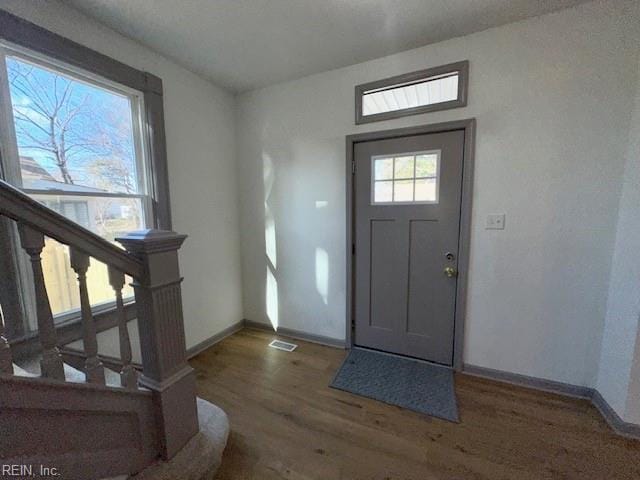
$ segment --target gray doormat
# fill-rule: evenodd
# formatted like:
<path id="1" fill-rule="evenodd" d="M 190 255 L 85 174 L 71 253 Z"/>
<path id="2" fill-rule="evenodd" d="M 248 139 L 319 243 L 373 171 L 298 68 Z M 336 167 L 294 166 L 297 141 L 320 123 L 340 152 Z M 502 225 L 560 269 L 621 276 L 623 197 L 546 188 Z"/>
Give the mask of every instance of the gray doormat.
<path id="1" fill-rule="evenodd" d="M 453 371 L 449 368 L 411 359 L 354 347 L 343 363 L 330 386 L 334 388 L 367 397 L 453 422 L 458 422 L 458 414 L 454 383 Z"/>

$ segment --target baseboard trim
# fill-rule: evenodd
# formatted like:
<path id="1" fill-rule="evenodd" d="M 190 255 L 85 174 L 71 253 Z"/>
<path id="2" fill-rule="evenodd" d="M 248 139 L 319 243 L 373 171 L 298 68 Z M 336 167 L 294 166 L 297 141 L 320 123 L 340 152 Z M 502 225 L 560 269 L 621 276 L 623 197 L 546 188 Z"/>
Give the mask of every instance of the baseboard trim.
<path id="1" fill-rule="evenodd" d="M 619 435 L 635 439 L 640 439 L 640 425 L 638 425 L 624 421 L 597 390 L 594 390 L 593 396 L 591 400 L 593 404 L 600 413 L 605 419 L 609 426 Z"/>
<path id="2" fill-rule="evenodd" d="M 270 325 L 245 319 L 244 324 L 245 327 L 259 330 L 268 331 L 274 334 L 318 344 L 335 348 L 344 349 L 345 347 L 345 341 L 329 337 L 312 334 L 284 327 L 278 327 L 276 332 L 271 325 Z"/>
<path id="3" fill-rule="evenodd" d="M 187 349 L 187 358 L 190 359 L 201 353 L 205 350 L 211 347 L 226 338 L 241 330 L 245 325 L 245 321 L 241 320 L 209 338 Z"/>
<path id="4" fill-rule="evenodd" d="M 503 382 L 527 387 L 543 391 L 559 394 L 576 398 L 589 399 L 593 398 L 593 388 L 586 387 L 529 376 L 468 364 L 463 364 L 463 368 L 462 373 Z"/>
<path id="5" fill-rule="evenodd" d="M 526 387 L 538 390 L 591 401 L 615 433 L 629 438 L 640 439 L 640 426 L 623 421 L 597 390 L 591 388 L 504 371 L 468 364 L 464 364 L 462 373 L 502 382 Z M 189 359 L 194 356 L 243 328 L 250 328 L 268 332 L 283 336 L 341 349 L 345 349 L 345 341 L 323 336 L 311 334 L 280 326 L 276 332 L 270 325 L 245 319 L 244 321 L 235 324 L 216 335 L 188 350 Z"/>
<path id="6" fill-rule="evenodd" d="M 534 377 L 498 370 L 468 364 L 464 364 L 462 373 L 488 379 L 521 386 L 541 391 L 549 392 L 571 397 L 589 400 L 599 412 L 612 430 L 618 435 L 640 440 L 640 426 L 623 420 L 596 389 Z"/>
<path id="7" fill-rule="evenodd" d="M 220 332 L 187 350 L 187 358 L 190 359 L 201 353 L 224 339 L 245 328 L 250 328 L 263 331 L 267 331 L 279 335 L 335 348 L 345 349 L 345 341 L 318 335 L 310 334 L 296 330 L 283 327 L 279 327 L 276 333 L 270 325 L 245 319 L 234 324 L 226 328 Z"/>

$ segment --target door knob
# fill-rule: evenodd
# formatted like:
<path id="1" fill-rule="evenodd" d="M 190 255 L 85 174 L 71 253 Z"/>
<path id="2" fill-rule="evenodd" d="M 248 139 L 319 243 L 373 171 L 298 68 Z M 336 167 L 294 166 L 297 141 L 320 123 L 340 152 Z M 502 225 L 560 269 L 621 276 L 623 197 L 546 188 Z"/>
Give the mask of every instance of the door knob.
<path id="1" fill-rule="evenodd" d="M 456 277 L 458 273 L 456 269 L 450 266 L 444 268 L 444 272 L 447 277 L 451 278 Z"/>

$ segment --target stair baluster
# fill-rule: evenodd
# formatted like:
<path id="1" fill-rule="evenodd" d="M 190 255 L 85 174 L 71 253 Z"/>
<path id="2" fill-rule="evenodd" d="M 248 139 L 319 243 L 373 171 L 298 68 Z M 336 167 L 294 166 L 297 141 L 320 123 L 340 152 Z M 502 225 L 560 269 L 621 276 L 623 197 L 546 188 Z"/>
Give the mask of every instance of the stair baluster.
<path id="1" fill-rule="evenodd" d="M 11 351 L 10 346 L 5 336 L 4 329 L 4 321 L 3 312 L 0 306 L 0 373 L 9 374 L 13 374 L 13 365 Z"/>
<path id="2" fill-rule="evenodd" d="M 85 368 L 85 372 L 86 378 L 89 383 L 105 384 L 105 376 L 103 364 L 98 357 L 98 348 L 96 328 L 92 312 L 87 285 L 86 274 L 90 264 L 90 257 L 83 252 L 73 247 L 70 247 L 70 260 L 71 266 L 76 273 L 78 279 L 80 299 L 84 350 L 86 355 Z"/>
<path id="3" fill-rule="evenodd" d="M 131 346 L 123 300 L 122 292 L 125 282 L 125 274 L 113 267 L 109 267 L 109 278 L 110 284 L 114 290 L 116 298 L 116 308 L 118 319 L 119 340 L 120 348 L 120 356 L 122 363 L 122 368 L 120 373 L 121 381 L 121 385 L 126 388 L 137 389 L 137 372 L 132 365 L 132 353 Z"/>
<path id="4" fill-rule="evenodd" d="M 40 362 L 42 377 L 60 380 L 65 380 L 63 362 L 57 347 L 57 337 L 52 313 L 45 284 L 41 261 L 41 253 L 45 245 L 44 234 L 35 230 L 24 224 L 19 224 L 19 233 L 22 246 L 29 256 L 32 268 L 35 292 L 36 310 L 39 338 L 42 349 L 42 358 Z"/>

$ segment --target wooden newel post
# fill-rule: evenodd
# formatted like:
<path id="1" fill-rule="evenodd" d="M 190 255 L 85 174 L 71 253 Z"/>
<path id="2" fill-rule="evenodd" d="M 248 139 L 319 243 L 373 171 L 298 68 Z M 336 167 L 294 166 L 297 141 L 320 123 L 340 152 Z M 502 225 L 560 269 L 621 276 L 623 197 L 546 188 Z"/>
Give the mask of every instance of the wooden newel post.
<path id="1" fill-rule="evenodd" d="M 164 459 L 172 458 L 199 430 L 197 415 L 195 374 L 187 362 L 181 295 L 181 280 L 178 261 L 178 251 L 187 236 L 172 232 L 157 230 L 147 230 L 131 233 L 117 240 L 127 251 L 141 260 L 146 267 L 142 278 L 134 278 L 134 284 L 143 369 L 139 384 L 153 391 L 156 397 L 157 412 Z"/>

